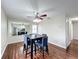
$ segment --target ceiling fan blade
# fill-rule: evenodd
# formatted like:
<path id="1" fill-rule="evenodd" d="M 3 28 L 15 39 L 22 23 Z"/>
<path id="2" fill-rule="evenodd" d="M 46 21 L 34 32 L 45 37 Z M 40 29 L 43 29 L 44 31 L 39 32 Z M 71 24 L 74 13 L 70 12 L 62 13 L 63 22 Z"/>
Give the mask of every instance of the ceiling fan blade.
<path id="1" fill-rule="evenodd" d="M 46 17 L 48 15 L 46 14 L 42 15 L 39 17 Z"/>
<path id="2" fill-rule="evenodd" d="M 39 17 L 39 19 L 43 20 L 43 18 Z"/>

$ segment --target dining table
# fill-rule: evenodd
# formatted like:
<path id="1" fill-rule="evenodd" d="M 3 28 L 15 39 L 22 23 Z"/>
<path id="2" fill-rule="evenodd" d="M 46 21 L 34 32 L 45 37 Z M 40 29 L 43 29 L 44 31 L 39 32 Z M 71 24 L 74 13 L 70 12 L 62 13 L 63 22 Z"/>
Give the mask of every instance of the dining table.
<path id="1" fill-rule="evenodd" d="M 29 34 L 30 41 L 31 49 L 31 59 L 33 59 L 33 45 L 35 41 L 40 40 L 40 37 L 42 40 L 43 35 L 39 34 Z"/>

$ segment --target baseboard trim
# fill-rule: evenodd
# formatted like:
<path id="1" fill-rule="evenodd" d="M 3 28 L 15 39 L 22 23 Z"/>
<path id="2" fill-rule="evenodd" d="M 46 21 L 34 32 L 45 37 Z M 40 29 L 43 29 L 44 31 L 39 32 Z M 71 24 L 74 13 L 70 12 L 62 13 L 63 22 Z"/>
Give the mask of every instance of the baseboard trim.
<path id="1" fill-rule="evenodd" d="M 23 42 L 23 39 L 22 41 L 10 42 L 7 44 L 12 44 L 20 42 Z"/>
<path id="2" fill-rule="evenodd" d="M 2 57 L 3 56 L 8 45 L 7 43 L 1 55 L 1 59 Z"/>
<path id="3" fill-rule="evenodd" d="M 61 52 L 61 50 L 65 52 L 66 52 L 66 49 L 56 45 L 51 43 L 49 43 L 50 45 L 60 50 Z"/>
<path id="4" fill-rule="evenodd" d="M 9 43 L 8 45 L 14 44 L 23 43 L 23 41 L 19 41 L 21 42 L 17 42 Z"/>
<path id="5" fill-rule="evenodd" d="M 50 43 L 59 47 L 66 49 L 66 46 L 65 45 L 63 46 L 59 44 L 55 43 L 49 41 L 49 43 Z"/>

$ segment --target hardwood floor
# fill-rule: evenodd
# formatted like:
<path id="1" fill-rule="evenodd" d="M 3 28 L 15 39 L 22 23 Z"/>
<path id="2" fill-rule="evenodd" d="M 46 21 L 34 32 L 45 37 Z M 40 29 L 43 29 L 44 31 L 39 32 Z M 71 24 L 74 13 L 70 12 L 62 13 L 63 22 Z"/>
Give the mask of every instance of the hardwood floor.
<path id="1" fill-rule="evenodd" d="M 52 44 L 49 44 L 49 55 L 47 54 L 45 54 L 45 58 L 43 59 L 78 59 L 78 41 L 74 40 L 73 40 L 70 45 L 67 51 L 64 49 L 59 47 Z M 27 57 L 27 58 L 26 57 L 24 53 L 23 55 L 23 43 L 21 42 L 19 43 L 9 44 L 6 48 L 6 49 L 2 58 L 3 59 L 26 59 L 30 59 L 30 53 Z M 37 51 L 36 57 L 34 54 L 34 59 L 42 59 L 42 53 L 38 52 Z"/>

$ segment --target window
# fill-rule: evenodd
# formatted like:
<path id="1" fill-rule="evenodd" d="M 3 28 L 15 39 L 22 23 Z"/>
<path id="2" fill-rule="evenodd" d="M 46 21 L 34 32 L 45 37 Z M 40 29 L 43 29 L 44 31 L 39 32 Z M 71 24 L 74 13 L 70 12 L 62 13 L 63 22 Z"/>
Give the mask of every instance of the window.
<path id="1" fill-rule="evenodd" d="M 37 26 L 38 25 L 32 25 L 32 33 L 37 33 L 37 28 L 38 30 Z"/>

